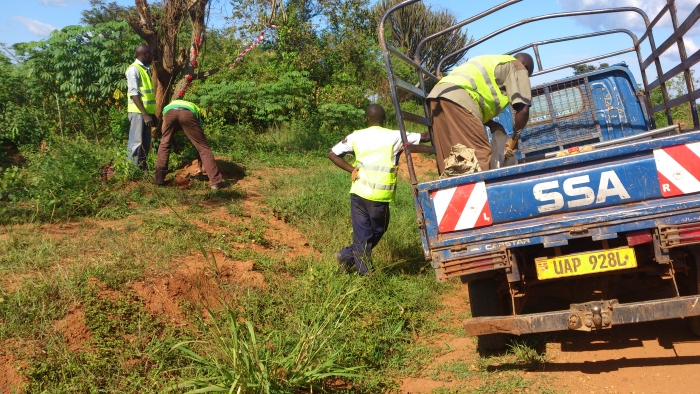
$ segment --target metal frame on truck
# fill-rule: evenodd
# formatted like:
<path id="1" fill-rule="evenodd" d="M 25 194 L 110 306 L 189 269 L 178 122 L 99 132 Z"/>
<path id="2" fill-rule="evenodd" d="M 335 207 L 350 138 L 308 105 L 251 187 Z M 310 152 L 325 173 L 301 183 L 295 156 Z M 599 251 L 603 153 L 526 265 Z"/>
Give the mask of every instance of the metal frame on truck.
<path id="1" fill-rule="evenodd" d="M 700 3 L 682 23 L 678 23 L 674 0 L 670 0 L 652 20 L 639 8 L 623 7 L 556 13 L 527 18 L 497 30 L 443 57 L 434 73 L 420 65 L 421 52 L 428 42 L 521 1 L 509 0 L 423 39 L 418 45 L 413 59 L 386 42 L 384 29 L 393 13 L 421 0 L 407 0 L 389 9 L 379 23 L 379 38 L 399 128 L 406 146 L 406 121 L 427 126 L 432 136 L 429 109 L 426 102 L 428 86 L 439 81 L 445 61 L 516 27 L 552 18 L 630 12 L 640 14 L 647 28 L 639 39 L 627 29 L 621 28 L 534 42 L 508 52 L 512 54 L 530 48 L 534 51 L 538 70 L 532 75 L 538 75 L 635 51 L 642 77 L 644 93 L 635 95 L 653 127 L 654 114 L 663 112 L 670 126 L 636 131 L 631 135 L 595 143 L 590 151 L 570 156 L 552 158 L 549 152 L 540 161 L 418 184 L 409 146 L 405 151 L 425 258 L 431 262 L 439 281 L 460 277 L 478 292 L 482 294 L 505 292 L 507 314 L 492 313 L 503 300 L 474 297 L 471 301 L 473 318 L 465 323 L 466 333 L 491 338 L 483 343 L 499 344 L 490 334 L 520 334 L 570 329 L 587 331 L 609 328 L 613 325 L 691 316 L 692 330 L 700 335 L 700 243 L 700 198 L 697 190 L 669 195 L 657 175 L 659 151 L 700 147 L 700 130 L 696 102 L 700 97 L 700 90 L 693 86 L 690 69 L 700 62 L 700 50 L 687 57 L 683 36 L 700 20 Z M 659 278 L 674 289 L 674 297 L 625 303 L 599 297 L 597 301 L 578 300 L 567 309 L 540 313 L 520 314 L 530 291 L 538 286 L 553 290 L 557 284 L 536 278 L 526 280 L 520 251 L 536 246 L 540 250 L 556 250 L 555 256 L 570 257 L 588 251 L 593 244 L 603 246 L 598 252 L 615 252 L 615 247 L 646 248 L 652 255 L 639 257 L 648 261 L 625 272 Z M 553 209 L 528 205 L 524 198 L 515 206 L 504 206 L 500 212 L 490 211 L 489 227 L 439 228 L 434 201 L 440 192 L 463 187 L 479 188 L 487 205 L 493 196 L 493 206 L 509 200 L 509 196 L 529 196 L 548 179 L 555 185 L 540 190 L 552 190 L 574 178 L 588 182 L 604 185 L 600 172 L 623 174 L 616 180 L 631 192 L 622 200 L 597 199 L 591 187 L 590 202 L 564 205 L 564 199 Z M 538 48 L 544 45 L 605 35 L 626 34 L 631 38 L 632 46 L 590 58 L 548 68 L 543 67 Z M 423 100 L 424 117 L 401 110 L 399 89 Z M 692 128 L 681 130 L 674 122 L 671 108 L 689 104 L 693 123 Z M 654 40 L 653 29 L 667 13 L 671 17 L 673 33 L 658 47 Z M 685 76 L 687 93 L 671 100 L 665 83 L 681 73 Z M 681 62 L 665 73 L 661 69 L 660 56 L 676 44 Z M 398 78 L 394 72 L 394 61 L 404 62 L 415 69 L 418 82 L 412 83 Z M 661 89 L 662 103 L 652 106 L 651 89 Z M 482 280 L 496 272 L 499 276 L 500 289 Z M 643 59 L 640 45 L 647 41 L 652 54 Z M 657 77 L 649 83 L 646 71 L 654 63 Z M 678 273 L 688 278 L 689 284 L 677 282 Z M 687 262 L 681 253 L 692 249 L 692 257 Z M 608 272 L 590 274 L 595 278 L 605 277 Z M 571 251 L 563 254 L 560 248 L 569 245 Z"/>
<path id="2" fill-rule="evenodd" d="M 700 122 L 695 101 L 700 99 L 700 87 L 694 88 L 690 69 L 700 61 L 700 50 L 688 56 L 683 37 L 695 24 L 700 18 L 700 4 L 693 9 L 685 21 L 679 24 L 675 7 L 675 0 L 669 0 L 659 13 L 652 21 L 643 10 L 635 7 L 620 7 L 549 14 L 528 18 L 504 27 L 468 44 L 459 50 L 445 55 L 438 65 L 438 69 L 436 75 L 425 69 L 420 63 L 420 55 L 426 43 L 438 37 L 464 27 L 476 21 L 523 0 L 509 0 L 424 38 L 418 45 L 413 59 L 386 42 L 385 25 L 394 12 L 423 0 L 407 0 L 387 10 L 380 21 L 378 38 L 387 71 L 388 80 L 399 129 L 406 144 L 406 121 L 427 126 L 432 136 L 432 131 L 425 99 L 427 97 L 426 80 L 440 81 L 442 65 L 446 59 L 456 56 L 502 33 L 523 25 L 549 19 L 578 16 L 628 12 L 638 13 L 643 19 L 647 29 L 640 39 L 627 29 L 621 28 L 534 42 L 508 52 L 512 54 L 529 48 L 533 48 L 538 69 L 532 76 L 539 75 L 594 61 L 600 60 L 631 52 L 636 53 L 641 74 L 646 98 L 644 105 L 653 121 L 655 113 L 664 111 L 669 125 L 675 123 L 670 109 L 683 104 L 689 104 L 692 115 L 694 130 L 700 130 Z M 619 33 L 628 35 L 632 41 L 632 47 L 549 68 L 544 70 L 538 49 L 543 45 Z M 402 111 L 398 92 L 399 88 L 422 99 L 424 104 L 425 117 Z M 653 29 L 668 12 L 672 21 L 673 32 L 658 48 L 654 40 Z M 665 82 L 682 72 L 684 76 L 688 93 L 677 98 L 670 100 Z M 418 85 L 396 78 L 392 59 L 403 62 L 417 70 Z M 664 74 L 659 59 L 675 42 L 677 46 L 681 62 Z M 417 183 L 414 167 L 410 155 L 410 150 L 405 151 L 411 183 L 414 187 Z M 650 92 L 656 88 L 661 88 L 663 103 L 652 107 Z M 642 56 L 641 45 L 647 40 L 652 52 L 645 60 Z M 655 65 L 656 77 L 652 82 L 648 82 L 647 69 L 653 64 Z"/>

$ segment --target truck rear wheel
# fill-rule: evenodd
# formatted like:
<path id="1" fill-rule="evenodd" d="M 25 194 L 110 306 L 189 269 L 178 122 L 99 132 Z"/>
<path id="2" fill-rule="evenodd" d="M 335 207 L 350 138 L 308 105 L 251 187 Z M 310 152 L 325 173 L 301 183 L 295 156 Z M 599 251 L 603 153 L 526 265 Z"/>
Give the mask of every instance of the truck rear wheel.
<path id="1" fill-rule="evenodd" d="M 500 295 L 498 291 L 498 282 L 492 278 L 485 278 L 469 282 L 468 289 L 472 317 L 491 316 L 500 316 L 509 312 L 505 309 Z M 486 335 L 478 336 L 478 350 L 483 351 L 493 351 L 505 349 L 511 338 L 509 334 L 490 334 Z"/>
<path id="2" fill-rule="evenodd" d="M 695 246 L 691 250 L 690 262 L 688 260 L 689 270 L 688 275 L 680 286 L 686 294 L 680 294 L 683 295 L 695 295 L 700 294 L 700 247 Z M 695 336 L 700 336 L 700 316 L 693 316 L 684 318 L 689 329 Z"/>

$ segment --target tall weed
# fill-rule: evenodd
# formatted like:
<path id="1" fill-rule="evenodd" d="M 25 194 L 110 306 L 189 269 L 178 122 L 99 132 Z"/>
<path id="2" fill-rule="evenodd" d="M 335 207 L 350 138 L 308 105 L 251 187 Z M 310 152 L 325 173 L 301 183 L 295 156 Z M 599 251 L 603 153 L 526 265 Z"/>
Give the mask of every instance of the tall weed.
<path id="1" fill-rule="evenodd" d="M 209 334 L 210 340 L 203 344 L 201 353 L 191 350 L 192 342 L 184 342 L 174 346 L 198 366 L 202 376 L 181 383 L 174 388 L 192 388 L 192 393 L 218 392 L 223 391 L 242 393 L 288 393 L 303 389 L 321 388 L 327 378 L 355 378 L 360 367 L 344 367 L 336 363 L 340 357 L 340 350 L 329 345 L 344 324 L 352 311 L 351 300 L 360 288 L 356 285 L 339 292 L 331 290 L 307 321 L 302 319 L 296 330 L 274 330 L 263 339 L 259 338 L 251 321 L 242 320 L 233 310 L 227 309 L 222 320 L 215 320 Z"/>

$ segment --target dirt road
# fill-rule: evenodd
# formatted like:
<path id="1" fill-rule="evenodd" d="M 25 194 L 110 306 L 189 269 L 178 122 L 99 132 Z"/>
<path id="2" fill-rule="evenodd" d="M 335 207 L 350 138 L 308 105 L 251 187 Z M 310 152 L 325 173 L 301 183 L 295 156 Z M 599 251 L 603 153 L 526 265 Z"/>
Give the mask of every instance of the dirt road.
<path id="1" fill-rule="evenodd" d="M 543 345 L 538 351 L 547 361 L 538 365 L 525 365 L 513 356 L 496 356 L 479 359 L 472 339 L 455 335 L 439 339 L 447 350 L 426 367 L 426 374 L 417 378 L 403 379 L 401 387 L 401 393 L 428 393 L 441 388 L 457 392 L 474 390 L 484 386 L 483 375 L 475 372 L 465 380 L 447 378 L 442 374 L 434 374 L 435 370 L 446 369 L 444 365 L 463 363 L 476 372 L 480 369 L 492 373 L 514 373 L 532 385 L 525 392 L 533 393 L 545 390 L 567 393 L 623 393 L 650 394 L 654 393 L 689 394 L 700 393 L 700 339 L 691 334 L 682 320 L 670 320 L 615 327 L 598 333 L 572 332 L 553 333 L 536 337 Z M 468 308 L 468 297 L 465 285 L 453 295 L 447 298 L 444 304 L 456 309 L 455 317 L 463 315 Z M 460 320 L 455 318 L 451 324 L 459 324 Z"/>
<path id="2" fill-rule="evenodd" d="M 682 320 L 671 320 L 616 327 L 596 334 L 573 332 L 564 332 L 553 336 L 553 340 L 547 346 L 547 354 L 551 361 L 543 365 L 543 374 L 552 375 L 553 387 L 575 393 L 700 393 L 700 338 L 693 336 L 686 328 Z"/>

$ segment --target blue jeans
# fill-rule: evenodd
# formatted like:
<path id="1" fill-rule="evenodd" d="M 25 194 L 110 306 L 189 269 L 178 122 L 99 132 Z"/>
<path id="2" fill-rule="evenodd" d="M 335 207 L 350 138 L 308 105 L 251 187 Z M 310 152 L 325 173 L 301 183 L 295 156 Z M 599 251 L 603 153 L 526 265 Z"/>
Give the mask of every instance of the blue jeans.
<path id="1" fill-rule="evenodd" d="M 142 113 L 135 113 L 129 112 L 128 117 L 130 122 L 129 139 L 128 137 L 127 152 L 128 154 L 127 161 L 132 161 L 133 164 L 144 170 L 147 170 L 147 163 L 146 159 L 151 147 L 151 133 L 150 128 L 144 122 Z"/>
<path id="2" fill-rule="evenodd" d="M 360 275 L 364 275 L 368 273 L 368 263 L 371 267 L 371 251 L 378 243 L 388 228 L 390 217 L 389 202 L 377 202 L 368 200 L 351 193 L 351 219 L 353 230 L 353 244 L 344 248 L 338 253 L 339 263 L 344 264 L 346 269 L 354 266 Z"/>

